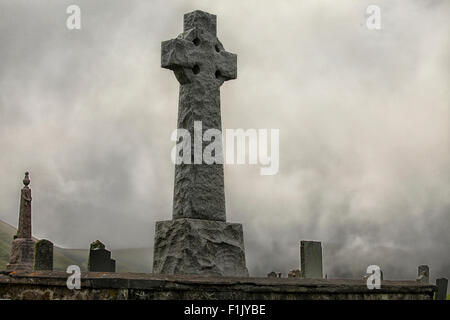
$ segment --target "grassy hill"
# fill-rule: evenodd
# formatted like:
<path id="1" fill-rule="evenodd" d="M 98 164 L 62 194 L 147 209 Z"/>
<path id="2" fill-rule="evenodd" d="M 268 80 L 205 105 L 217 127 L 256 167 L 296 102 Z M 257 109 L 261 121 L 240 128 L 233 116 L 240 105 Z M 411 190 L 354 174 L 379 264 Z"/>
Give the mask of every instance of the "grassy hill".
<path id="1" fill-rule="evenodd" d="M 1 221 L 0 222 L 0 270 L 4 270 L 7 263 L 8 263 L 9 259 L 11 243 L 13 236 L 16 232 L 16 229 L 9 225 Z"/>
<path id="2" fill-rule="evenodd" d="M 151 272 L 152 258 L 152 248 L 133 248 L 129 249 L 112 250 L 112 258 L 116 260 L 116 272 Z M 60 248 L 55 245 L 54 250 L 54 270 L 66 270 L 67 266 L 72 265 L 79 265 L 82 271 L 86 271 L 88 256 L 88 249 L 72 249 Z M 0 270 L 4 270 L 9 260 L 12 239 L 16 232 L 16 228 L 0 220 Z"/>

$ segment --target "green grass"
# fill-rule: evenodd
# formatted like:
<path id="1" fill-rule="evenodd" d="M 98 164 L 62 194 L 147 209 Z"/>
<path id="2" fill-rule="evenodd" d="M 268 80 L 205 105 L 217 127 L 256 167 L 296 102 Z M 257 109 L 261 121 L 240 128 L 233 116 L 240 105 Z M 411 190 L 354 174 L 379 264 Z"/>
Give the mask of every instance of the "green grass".
<path id="1" fill-rule="evenodd" d="M 0 222 L 0 270 L 4 270 L 9 260 L 10 250 L 11 246 L 11 242 L 15 233 L 16 233 L 16 229 L 9 225 L 1 221 Z"/>
<path id="2" fill-rule="evenodd" d="M 152 252 L 151 248 L 133 248 L 131 249 L 126 249 L 112 250 L 112 258 L 116 260 L 116 272 L 151 272 L 152 256 Z M 54 250 L 54 269 L 57 270 L 65 271 L 69 265 L 79 265 L 82 271 L 86 271 L 89 251 L 88 249 L 71 249 L 61 248 L 55 245 Z M 13 237 L 16 233 L 16 229 L 8 224 L 0 220 L 0 270 L 4 270 L 9 261 L 10 250 Z"/>

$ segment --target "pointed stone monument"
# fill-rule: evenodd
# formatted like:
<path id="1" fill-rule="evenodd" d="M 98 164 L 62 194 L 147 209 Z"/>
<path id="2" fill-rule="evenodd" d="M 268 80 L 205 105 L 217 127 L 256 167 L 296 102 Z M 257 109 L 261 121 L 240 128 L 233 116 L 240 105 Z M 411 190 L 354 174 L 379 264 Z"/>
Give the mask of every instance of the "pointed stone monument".
<path id="1" fill-rule="evenodd" d="M 235 79 L 237 75 L 237 56 L 226 51 L 216 36 L 216 16 L 202 11 L 197 10 L 184 15 L 184 32 L 174 39 L 162 42 L 161 63 L 162 67 L 173 71 L 180 84 L 178 118 L 178 129 L 183 129 L 193 141 L 188 141 L 190 163 L 183 162 L 175 164 L 175 177 L 173 207 L 173 220 L 156 222 L 153 272 L 167 274 L 195 274 L 219 276 L 248 276 L 248 271 L 246 267 L 242 224 L 226 222 L 222 141 L 216 138 L 214 141 L 218 146 L 215 158 L 220 160 L 212 163 L 202 158 L 206 146 L 202 138 L 207 130 L 214 129 L 221 132 L 220 88 L 224 81 Z"/>
<path id="2" fill-rule="evenodd" d="M 32 238 L 31 213 L 31 203 L 32 199 L 31 194 L 31 190 L 28 186 L 30 183 L 29 174 L 27 171 L 23 180 L 24 186 L 21 191 L 18 230 L 12 242 L 10 261 L 6 268 L 9 271 L 33 271 L 34 251 L 34 242 Z"/>

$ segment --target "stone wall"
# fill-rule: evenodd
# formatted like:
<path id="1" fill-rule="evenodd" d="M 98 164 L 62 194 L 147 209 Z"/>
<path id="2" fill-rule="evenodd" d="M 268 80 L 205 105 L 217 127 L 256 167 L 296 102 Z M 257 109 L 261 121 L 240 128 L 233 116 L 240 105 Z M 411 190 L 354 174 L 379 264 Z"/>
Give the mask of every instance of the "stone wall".
<path id="1" fill-rule="evenodd" d="M 348 280 L 281 278 L 240 278 L 168 275 L 125 273 L 102 273 L 98 272 L 82 273 L 81 290 L 69 290 L 66 285 L 68 274 L 61 272 L 40 271 L 31 273 L 14 273 L 10 274 L 3 272 L 0 276 L 0 299 L 65 299 L 98 300 L 108 299 L 117 300 L 181 299 L 237 299 L 252 300 L 281 299 L 298 300 L 321 299 L 346 299 L 350 300 L 359 299 L 379 300 L 384 299 L 416 299 L 425 300 L 432 299 L 437 287 L 433 285 L 425 284 L 414 281 L 382 281 L 380 290 L 368 290 L 364 280 Z"/>

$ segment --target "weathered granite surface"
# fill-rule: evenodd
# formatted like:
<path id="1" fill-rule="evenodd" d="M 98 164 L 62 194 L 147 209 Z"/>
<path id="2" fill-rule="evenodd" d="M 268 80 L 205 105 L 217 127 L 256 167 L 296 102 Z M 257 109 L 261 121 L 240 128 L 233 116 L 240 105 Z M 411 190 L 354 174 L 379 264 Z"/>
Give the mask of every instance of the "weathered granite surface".
<path id="1" fill-rule="evenodd" d="M 69 290 L 66 285 L 68 275 L 64 272 L 54 272 L 41 271 L 30 273 L 0 274 L 0 299 L 47 299 L 122 300 L 179 299 L 183 300 L 194 299 L 222 299 L 265 300 L 270 299 L 303 300 L 321 299 L 329 300 L 344 299 L 348 300 L 363 299 L 373 300 L 390 299 L 404 299 L 431 300 L 436 290 L 436 286 L 412 281 L 382 281 L 380 290 L 368 290 L 364 280 L 279 278 L 259 278 L 213 277 L 173 275 L 139 274 L 135 273 L 81 273 L 81 290 Z"/>
<path id="2" fill-rule="evenodd" d="M 210 143 L 202 142 L 202 148 L 199 153 L 195 154 L 194 143 L 194 121 L 202 121 L 202 134 L 209 129 L 221 130 L 220 89 L 222 82 L 237 78 L 237 55 L 225 51 L 216 34 L 216 16 L 202 11 L 198 10 L 184 15 L 184 32 L 175 39 L 162 42 L 161 47 L 161 66 L 174 71 L 176 77 L 180 83 L 178 118 L 177 128 L 189 130 L 191 138 L 191 147 L 192 163 L 198 159 L 196 155 L 201 155 L 205 146 Z M 175 176 L 173 210 L 173 218 L 193 218 L 220 221 L 226 221 L 224 187 L 223 154 L 221 164 L 206 164 L 202 158 L 197 164 L 176 164 L 175 169 Z M 221 147 L 222 141 L 218 141 Z"/>
<path id="3" fill-rule="evenodd" d="M 34 263 L 34 270 L 53 270 L 53 244 L 51 241 L 44 239 L 35 242 Z"/>
<path id="4" fill-rule="evenodd" d="M 96 240 L 90 244 L 90 247 L 88 261 L 88 271 L 95 272 L 115 272 L 116 268 L 116 261 L 113 259 L 111 259 L 111 252 L 108 250 L 106 250 L 106 246 L 98 240 Z"/>
<path id="5" fill-rule="evenodd" d="M 301 241 L 300 246 L 301 271 L 301 275 L 305 278 L 323 278 L 322 253 L 321 242 L 317 241 Z"/>
<path id="6" fill-rule="evenodd" d="M 429 266 L 427 265 L 420 265 L 418 268 L 418 276 L 416 280 L 421 282 L 428 283 L 429 283 Z"/>
<path id="7" fill-rule="evenodd" d="M 160 221 L 156 223 L 155 234 L 153 272 L 165 274 L 197 274 L 217 276 L 248 276 L 248 271 L 246 267 L 242 224 L 221 222 L 217 221 L 194 219 L 177 219 L 169 221 Z"/>
<path id="8" fill-rule="evenodd" d="M 440 279 L 436 279 L 437 292 L 436 293 L 436 300 L 446 300 L 447 291 L 448 283 L 448 279 L 444 278 L 438 278 Z"/>
<path id="9" fill-rule="evenodd" d="M 33 270 L 34 256 L 34 240 L 30 239 L 20 239 L 16 238 L 12 242 L 10 257 L 10 261 L 6 268 L 10 271 L 21 271 L 25 270 L 29 271 Z"/>
<path id="10" fill-rule="evenodd" d="M 23 180 L 24 187 L 21 189 L 21 193 L 19 213 L 19 218 L 17 234 L 14 237 L 11 248 L 10 261 L 7 266 L 7 270 L 33 270 L 34 250 L 34 242 L 32 238 L 31 204 L 32 199 L 31 194 L 31 189 L 27 186 L 30 184 L 29 173 L 25 171 L 25 176 Z"/>
<path id="11" fill-rule="evenodd" d="M 88 271 L 99 272 L 115 272 L 116 264 L 115 260 L 111 258 L 111 252 L 103 248 L 96 249 L 92 249 L 89 251 L 88 266 Z"/>

